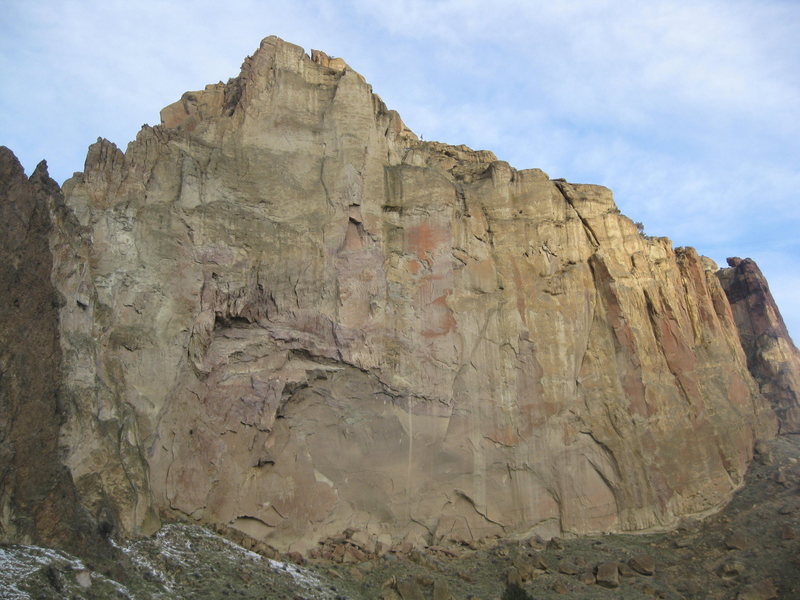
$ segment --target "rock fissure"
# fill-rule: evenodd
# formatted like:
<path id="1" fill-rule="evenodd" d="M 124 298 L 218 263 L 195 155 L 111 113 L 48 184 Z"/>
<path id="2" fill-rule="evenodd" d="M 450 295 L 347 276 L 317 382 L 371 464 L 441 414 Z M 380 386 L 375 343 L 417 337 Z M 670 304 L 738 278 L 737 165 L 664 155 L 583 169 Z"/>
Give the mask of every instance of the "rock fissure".
<path id="1" fill-rule="evenodd" d="M 485 512 L 485 510 L 481 510 L 473 499 L 467 494 L 460 490 L 457 489 L 453 491 L 456 496 L 466 501 L 478 515 L 490 523 L 498 526 L 505 531 L 507 527 L 503 524 L 490 518 Z"/>
<path id="2" fill-rule="evenodd" d="M 555 187 L 560 193 L 564 200 L 571 208 L 574 212 L 576 217 L 580 220 L 587 237 L 594 248 L 598 248 L 600 245 L 597 236 L 591 226 L 581 213 L 577 208 L 564 187 L 564 182 L 558 181 L 554 181 Z"/>

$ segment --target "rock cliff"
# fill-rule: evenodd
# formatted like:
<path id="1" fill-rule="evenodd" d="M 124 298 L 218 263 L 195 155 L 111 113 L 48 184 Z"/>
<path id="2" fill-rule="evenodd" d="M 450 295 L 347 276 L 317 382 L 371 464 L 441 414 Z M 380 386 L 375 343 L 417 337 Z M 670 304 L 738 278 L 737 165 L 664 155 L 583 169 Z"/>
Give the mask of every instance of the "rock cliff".
<path id="1" fill-rule="evenodd" d="M 603 187 L 552 180 L 540 170 L 515 170 L 489 152 L 419 140 L 346 63 L 269 37 L 245 63 L 238 78 L 189 93 L 161 112 L 162 125 L 143 128 L 124 153 L 103 139 L 90 147 L 84 171 L 66 182 L 49 208 L 30 253 L 44 261 L 3 293 L 41 297 L 42 303 L 24 309 L 42 315 L 51 350 L 12 325 L 22 309 L 10 309 L 2 334 L 32 356 L 20 362 L 54 375 L 59 410 L 43 409 L 50 470 L 92 518 L 127 535 L 150 534 L 163 519 L 187 519 L 229 528 L 278 547 L 304 550 L 350 527 L 388 545 L 403 540 L 418 544 L 501 535 L 557 535 L 667 528 L 683 516 L 720 508 L 740 484 L 757 438 L 775 435 L 778 419 L 750 374 L 737 329 L 750 309 L 728 299 L 711 265 L 691 248 L 673 249 L 668 239 L 643 237 Z M 51 391 L 6 386 L 7 360 L 3 357 L 3 405 L 37 407 Z M 3 210 L 42 205 L 38 199 L 6 190 Z M 7 498 L 25 485 L 19 472 L 2 480 Z M 23 273 L 27 258 L 6 241 Z M 25 186 L 47 179 L 39 170 Z"/>
<path id="2" fill-rule="evenodd" d="M 45 163 L 41 163 L 28 180 L 18 161 L 8 149 L 0 147 L 0 288 L 2 295 L 0 306 L 0 539 L 61 546 L 86 555 L 101 545 L 96 520 L 82 507 L 68 469 L 60 461 L 59 442 L 60 428 L 66 417 L 62 387 L 63 358 L 59 341 L 59 306 L 62 300 L 51 281 L 53 259 L 49 241 L 54 232 L 51 213 L 65 210 L 58 184 L 48 177 Z"/>
<path id="3" fill-rule="evenodd" d="M 800 433 L 800 353 L 791 340 L 779 310 L 770 292 L 766 280 L 755 262 L 750 259 L 729 258 L 729 268 L 720 269 L 718 276 L 730 302 L 742 345 L 746 353 L 749 369 L 757 382 L 763 395 L 770 400 L 779 418 L 781 433 Z"/>

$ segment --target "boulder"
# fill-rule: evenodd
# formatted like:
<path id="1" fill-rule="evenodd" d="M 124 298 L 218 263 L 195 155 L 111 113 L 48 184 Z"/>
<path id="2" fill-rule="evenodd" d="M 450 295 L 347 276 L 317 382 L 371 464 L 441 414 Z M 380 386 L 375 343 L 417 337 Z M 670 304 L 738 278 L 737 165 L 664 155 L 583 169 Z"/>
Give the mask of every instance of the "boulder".
<path id="1" fill-rule="evenodd" d="M 636 572 L 648 576 L 652 576 L 655 572 L 655 560 L 651 555 L 645 554 L 640 554 L 631 558 L 628 562 L 628 566 Z"/>
<path id="2" fill-rule="evenodd" d="M 604 562 L 597 565 L 595 576 L 597 584 L 603 587 L 610 588 L 614 588 L 619 587 L 619 576 L 618 563 L 614 562 Z"/>

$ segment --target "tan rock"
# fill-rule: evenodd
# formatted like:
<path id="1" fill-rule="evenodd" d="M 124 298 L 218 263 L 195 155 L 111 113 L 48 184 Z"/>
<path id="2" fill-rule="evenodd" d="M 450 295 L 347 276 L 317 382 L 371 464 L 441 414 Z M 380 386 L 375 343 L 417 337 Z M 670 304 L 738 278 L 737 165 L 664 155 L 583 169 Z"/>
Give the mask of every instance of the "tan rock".
<path id="1" fill-rule="evenodd" d="M 78 586 L 84 589 L 88 589 L 92 586 L 91 573 L 88 569 L 83 569 L 76 572 L 75 575 L 75 579 Z"/>
<path id="2" fill-rule="evenodd" d="M 539 570 L 546 571 L 550 569 L 550 565 L 546 557 L 541 553 L 535 551 L 531 553 L 530 558 L 529 564 L 534 568 Z"/>
<path id="3" fill-rule="evenodd" d="M 357 546 L 364 551 L 369 553 L 374 552 L 376 542 L 376 538 L 363 530 L 359 530 L 352 532 L 348 539 L 349 539 L 351 543 Z"/>
<path id="4" fill-rule="evenodd" d="M 512 560 L 513 567 L 519 575 L 520 582 L 525 582 L 531 580 L 534 576 L 534 571 L 538 566 L 538 562 L 527 559 L 527 557 L 517 557 Z"/>
<path id="5" fill-rule="evenodd" d="M 614 562 L 605 562 L 597 565 L 595 577 L 596 577 L 596 583 L 602 587 L 611 588 L 619 587 L 619 576 L 618 563 Z"/>
<path id="6" fill-rule="evenodd" d="M 561 539 L 557 537 L 552 537 L 548 542 L 546 546 L 548 550 L 554 551 L 563 550 L 563 544 Z"/>
<path id="7" fill-rule="evenodd" d="M 618 569 L 620 577 L 626 578 L 630 578 L 635 576 L 636 572 L 630 567 L 628 563 L 620 562 L 618 564 Z"/>
<path id="8" fill-rule="evenodd" d="M 751 544 L 747 537 L 742 532 L 733 532 L 726 537 L 724 542 L 727 549 L 732 550 L 745 550 L 749 548 Z"/>
<path id="9" fill-rule="evenodd" d="M 632 557 L 627 563 L 630 568 L 643 575 L 652 576 L 655 572 L 655 559 L 650 555 L 646 554 L 642 554 Z"/>
<path id="10" fill-rule="evenodd" d="M 563 574 L 570 575 L 575 575 L 579 573 L 578 567 L 573 563 L 569 561 L 561 561 L 558 566 L 558 572 Z"/>
<path id="11" fill-rule="evenodd" d="M 62 361 L 60 386 L 71 409 L 51 432 L 80 502 L 95 516 L 105 511 L 123 534 L 148 534 L 158 527 L 158 513 L 215 524 L 277 548 L 304 551 L 347 528 L 364 529 L 385 548 L 404 542 L 418 548 L 444 537 L 488 549 L 500 535 L 557 536 L 670 527 L 683 515 L 704 513 L 723 505 L 741 482 L 756 438 L 773 436 L 777 420 L 749 374 L 728 299 L 709 266 L 693 249 L 673 248 L 666 238 L 645 239 L 615 205 L 608 189 L 551 180 L 540 169 L 516 170 L 489 152 L 419 140 L 345 62 L 270 37 L 244 63 L 238 78 L 188 94 L 162 112 L 162 126 L 143 128 L 124 153 L 103 139 L 90 147 L 84 172 L 64 184 L 65 208 L 52 212 L 50 281 L 62 303 L 50 318 Z M 344 545 L 319 553 L 344 561 Z"/>
<path id="12" fill-rule="evenodd" d="M 72 302 L 77 313 L 83 313 L 82 303 L 90 302 L 81 287 L 68 300 L 55 282 L 59 252 L 79 252 L 80 240 L 71 239 L 71 246 L 62 250 L 58 246 L 69 234 L 77 234 L 77 225 L 66 210 L 60 188 L 48 175 L 46 163 L 42 161 L 28 179 L 18 160 L 9 149 L 0 146 L 0 537 L 3 541 L 56 546 L 87 557 L 111 551 L 105 538 L 115 530 L 120 518 L 108 503 L 102 504 L 95 495 L 82 495 L 87 486 L 76 486 L 69 468 L 61 462 L 63 423 L 75 414 L 81 399 L 63 385 L 60 375 L 70 359 L 63 351 L 60 327 L 60 311 L 66 301 Z M 130 488 L 137 483 L 136 459 L 131 466 L 130 486 L 123 484 L 124 473 L 116 459 L 124 451 L 114 442 L 113 456 L 105 458 L 110 471 L 93 475 L 95 480 L 114 481 L 120 509 L 130 508 L 126 501 L 137 492 Z M 92 340 L 78 336 L 74 343 L 90 346 Z M 88 513 L 80 503 L 92 505 L 94 510 Z M 89 437 L 98 424 L 94 426 L 83 434 Z M 113 420 L 106 423 L 113 429 Z"/>
<path id="13" fill-rule="evenodd" d="M 716 572 L 720 577 L 728 579 L 734 578 L 738 578 L 745 574 L 747 567 L 741 560 L 733 558 L 732 559 L 728 559 L 723 562 L 717 567 Z"/>

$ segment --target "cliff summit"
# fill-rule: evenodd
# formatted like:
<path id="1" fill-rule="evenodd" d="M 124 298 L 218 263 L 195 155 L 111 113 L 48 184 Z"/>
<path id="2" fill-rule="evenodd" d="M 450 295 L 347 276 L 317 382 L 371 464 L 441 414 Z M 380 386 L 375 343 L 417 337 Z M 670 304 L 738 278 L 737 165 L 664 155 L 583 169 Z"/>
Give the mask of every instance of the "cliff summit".
<path id="1" fill-rule="evenodd" d="M 328 537 L 357 529 L 368 543 L 429 545 L 494 537 L 545 537 L 672 528 L 681 517 L 717 510 L 741 484 L 757 439 L 798 430 L 800 362 L 761 274 L 749 259 L 718 273 L 691 248 L 673 248 L 668 238 L 647 238 L 618 210 L 608 188 L 552 180 L 539 169 L 517 170 L 487 151 L 420 140 L 345 61 L 268 37 L 229 82 L 188 93 L 161 111 L 161 125 L 143 128 L 125 152 L 103 139 L 90 146 L 84 170 L 58 188 L 41 168 L 28 180 L 9 151 L 0 152 L 3 292 L 0 448 L 0 534 L 5 539 L 60 543 L 86 530 L 125 536 L 151 534 L 166 520 L 197 522 L 285 550 L 308 551 Z"/>

